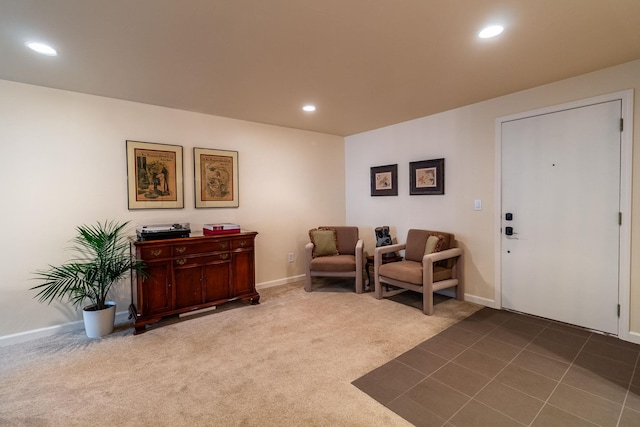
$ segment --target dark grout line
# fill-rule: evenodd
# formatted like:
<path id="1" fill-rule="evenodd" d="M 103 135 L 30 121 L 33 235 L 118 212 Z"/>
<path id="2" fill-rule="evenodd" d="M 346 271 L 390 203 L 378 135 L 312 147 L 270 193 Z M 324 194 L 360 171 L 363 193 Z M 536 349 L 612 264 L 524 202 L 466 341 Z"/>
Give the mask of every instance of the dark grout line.
<path id="1" fill-rule="evenodd" d="M 531 343 L 536 338 L 547 328 L 545 327 L 535 336 L 531 338 L 528 344 L 522 348 L 520 350 L 511 360 L 507 362 L 503 368 L 492 377 L 489 382 L 471 397 L 471 399 L 467 402 L 446 421 L 452 424 L 452 419 L 460 412 L 484 390 L 493 381 L 497 381 L 497 377 L 506 369 L 510 366 L 517 357 L 522 354 L 525 350 Z M 483 404 L 485 406 L 521 424 L 521 423 L 510 416 L 498 410 L 487 405 Z M 530 425 L 534 422 L 537 417 L 547 403 L 546 401 L 545 404 L 542 405 L 540 410 L 529 424 Z M 553 393 L 552 391 L 547 399 L 548 400 Z M 507 322 L 505 321 L 500 324 L 503 325 Z M 517 316 L 512 316 L 511 319 L 512 319 Z"/>
<path id="2" fill-rule="evenodd" d="M 560 385 L 562 381 L 566 376 L 569 371 L 573 365 L 573 364 L 583 350 L 586 345 L 588 341 L 588 337 L 579 350 L 576 354 L 571 362 L 561 377 L 557 382 L 554 388 L 548 396 L 544 403 L 536 415 L 531 421 L 530 425 L 534 423 L 546 405 L 550 405 L 549 400 L 551 399 L 557 389 Z M 575 414 L 571 415 L 579 416 Z M 556 408 L 561 410 L 561 408 Z"/>
<path id="3" fill-rule="evenodd" d="M 640 346 L 635 347 L 628 345 L 618 347 L 637 352 L 631 376 L 626 385 L 626 393 L 622 403 L 614 401 L 585 389 L 579 388 L 563 382 L 573 367 L 583 367 L 577 362 L 581 355 L 591 355 L 629 366 L 629 364 L 600 355 L 596 353 L 592 353 L 587 350 L 589 343 L 596 343 L 600 345 L 613 345 L 612 343 L 601 341 L 594 337 L 599 336 L 596 332 L 581 329 L 581 334 L 573 334 L 561 323 L 550 321 L 543 325 L 534 317 L 535 321 L 528 321 L 527 315 L 509 312 L 510 316 L 504 316 L 503 320 L 490 319 L 492 313 L 484 315 L 477 312 L 451 326 L 448 330 L 455 329 L 464 332 L 461 341 L 468 342 L 468 344 L 453 340 L 439 333 L 430 338 L 438 337 L 461 349 L 454 354 L 446 357 L 424 348 L 419 349 L 423 351 L 446 360 L 446 362 L 414 385 L 405 390 L 384 406 L 391 407 L 392 403 L 401 398 L 427 380 L 436 381 L 440 384 L 463 395 L 466 399 L 462 405 L 441 425 L 453 425 L 453 419 L 472 403 L 476 402 L 523 426 L 531 426 L 538 420 L 546 407 L 554 408 L 576 418 L 589 423 L 596 423 L 596 421 L 586 418 L 584 414 L 576 414 L 550 403 L 561 384 L 582 393 L 587 393 L 597 398 L 611 403 L 620 408 L 616 425 L 620 423 L 631 393 L 631 387 L 634 377 L 640 370 Z M 548 385 L 553 387 L 546 397 L 542 399 L 510 385 L 502 382 L 497 379 L 507 368 L 517 366 L 513 364 L 516 359 L 526 351 L 545 358 L 566 365 L 564 372 L 558 371 L 560 375 L 558 379 L 550 377 L 544 374 L 520 366 L 516 367 L 555 382 Z M 493 358 L 506 364 L 494 374 L 490 375 L 473 370 L 472 371 L 488 379 L 487 383 L 471 396 L 434 377 L 439 372 L 446 367 L 451 368 L 451 365 L 461 366 L 453 360 L 469 350 L 477 351 L 484 356 Z M 475 400 L 492 382 L 496 382 L 523 395 L 542 403 L 539 409 L 528 424 L 524 424 L 506 413 L 485 403 Z M 555 337 L 563 337 L 559 333 L 564 333 L 585 338 L 580 346 L 567 346 L 577 351 L 571 359 L 558 359 L 536 352 L 533 348 L 534 341 L 544 337 L 546 331 L 552 331 L 556 333 Z M 512 344 L 508 341 L 498 340 L 504 345 L 518 349 L 510 359 L 500 358 L 473 348 L 480 341 L 487 338 L 496 339 L 488 336 L 500 328 L 513 334 L 523 337 L 522 346 Z M 524 334 L 516 328 L 505 327 L 506 323 L 514 320 L 542 326 L 538 332 L 530 335 Z M 477 316 L 477 322 L 492 326 L 482 333 L 477 332 L 485 327 L 471 326 L 465 327 L 464 322 L 474 322 L 474 316 Z M 545 339 L 552 344 L 560 346 L 565 345 L 556 339 Z M 413 401 L 425 410 L 435 414 L 431 409 Z M 493 310 L 488 307 L 483 310 Z M 574 344 L 580 344 L 579 340 Z M 558 329 L 557 325 L 563 326 Z M 628 409 L 638 412 L 629 407 Z M 616 381 L 614 377 L 610 380 Z M 604 379 L 609 378 L 600 376 Z M 406 366 L 411 367 L 402 362 Z"/>

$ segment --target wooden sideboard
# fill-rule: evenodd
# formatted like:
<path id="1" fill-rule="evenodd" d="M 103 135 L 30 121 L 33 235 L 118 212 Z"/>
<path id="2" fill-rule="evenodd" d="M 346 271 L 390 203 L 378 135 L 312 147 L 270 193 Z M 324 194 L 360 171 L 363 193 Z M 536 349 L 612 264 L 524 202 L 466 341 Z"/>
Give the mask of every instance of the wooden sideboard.
<path id="1" fill-rule="evenodd" d="M 167 316 L 207 308 L 238 299 L 249 301 L 253 304 L 258 304 L 260 296 L 255 288 L 255 256 L 254 243 L 257 232 L 242 231 L 236 234 L 228 234 L 171 239 L 132 242 L 132 249 L 135 253 L 136 258 L 144 261 L 146 277 L 139 276 L 132 278 L 132 300 L 129 310 L 135 324 L 135 334 L 145 332 L 147 325 L 152 324 Z"/>

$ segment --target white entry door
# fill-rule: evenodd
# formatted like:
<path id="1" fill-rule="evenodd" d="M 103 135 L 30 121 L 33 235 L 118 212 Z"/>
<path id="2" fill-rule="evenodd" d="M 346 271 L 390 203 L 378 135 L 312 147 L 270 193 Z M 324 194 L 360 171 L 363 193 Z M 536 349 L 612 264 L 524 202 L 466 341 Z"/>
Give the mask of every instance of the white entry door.
<path id="1" fill-rule="evenodd" d="M 618 334 L 619 241 L 620 237 L 619 217 L 620 207 L 621 100 L 616 100 L 502 123 L 501 159 L 502 219 L 501 255 L 502 307 L 613 334 Z"/>

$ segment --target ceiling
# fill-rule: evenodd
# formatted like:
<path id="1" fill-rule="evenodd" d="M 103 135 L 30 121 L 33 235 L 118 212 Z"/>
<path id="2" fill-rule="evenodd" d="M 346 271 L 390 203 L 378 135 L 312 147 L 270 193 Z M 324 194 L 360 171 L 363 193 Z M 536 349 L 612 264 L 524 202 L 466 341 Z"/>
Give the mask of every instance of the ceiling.
<path id="1" fill-rule="evenodd" d="M 26 83 L 233 118 L 345 136 L 433 114 L 640 58 L 640 0 L 193 0 L 0 0 L 0 79 Z M 58 57 L 41 56 L 24 47 L 27 40 L 46 41 L 59 51 Z M 476 35 L 484 25 L 501 23 L 506 29 L 497 39 L 481 40 Z M 307 102 L 317 105 L 317 112 L 307 113 L 301 109 Z"/>

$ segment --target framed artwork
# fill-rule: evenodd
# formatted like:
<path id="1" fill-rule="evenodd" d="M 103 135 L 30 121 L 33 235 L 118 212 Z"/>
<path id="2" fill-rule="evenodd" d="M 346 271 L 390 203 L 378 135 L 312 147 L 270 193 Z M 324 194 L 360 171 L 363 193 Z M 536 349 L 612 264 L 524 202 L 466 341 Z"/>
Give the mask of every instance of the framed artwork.
<path id="1" fill-rule="evenodd" d="M 410 195 L 444 195 L 444 158 L 437 159 L 413 162 L 410 163 Z"/>
<path id="2" fill-rule="evenodd" d="M 371 167 L 371 196 L 398 196 L 397 177 L 397 164 L 392 165 Z"/>
<path id="3" fill-rule="evenodd" d="M 239 206 L 238 156 L 238 151 L 230 151 L 200 148 L 194 148 L 194 168 L 195 180 L 194 184 L 195 192 L 195 208 L 235 207 Z"/>
<path id="4" fill-rule="evenodd" d="M 129 210 L 138 209 L 169 209 L 184 208 L 183 177 L 183 155 L 182 146 L 126 140 L 127 160 L 128 206 Z"/>

